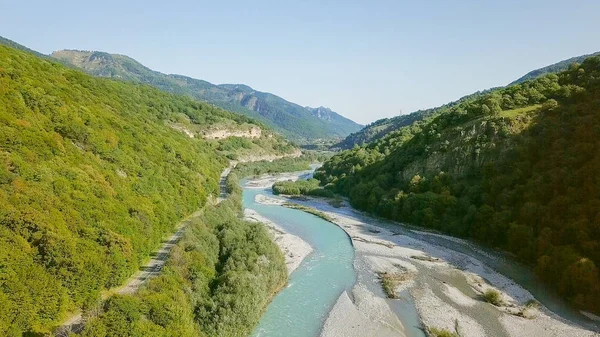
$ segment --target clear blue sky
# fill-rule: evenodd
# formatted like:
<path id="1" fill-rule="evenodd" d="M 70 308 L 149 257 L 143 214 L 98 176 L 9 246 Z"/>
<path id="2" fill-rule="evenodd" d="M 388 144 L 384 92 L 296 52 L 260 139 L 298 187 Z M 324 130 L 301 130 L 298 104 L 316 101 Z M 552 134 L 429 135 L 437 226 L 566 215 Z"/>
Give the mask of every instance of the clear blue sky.
<path id="1" fill-rule="evenodd" d="M 98 50 L 129 55 L 151 68 L 162 72 L 183 74 L 215 83 L 245 83 L 258 90 L 271 92 L 301 105 L 326 106 L 361 123 L 440 105 L 482 89 L 506 84 L 529 71 L 567 58 L 600 50 L 600 0 L 517 0 L 341 1 L 236 1 L 195 1 L 191 0 L 151 1 L 48 1 L 2 0 L 2 19 L 0 23 L 0 35 L 44 53 L 60 49 Z"/>

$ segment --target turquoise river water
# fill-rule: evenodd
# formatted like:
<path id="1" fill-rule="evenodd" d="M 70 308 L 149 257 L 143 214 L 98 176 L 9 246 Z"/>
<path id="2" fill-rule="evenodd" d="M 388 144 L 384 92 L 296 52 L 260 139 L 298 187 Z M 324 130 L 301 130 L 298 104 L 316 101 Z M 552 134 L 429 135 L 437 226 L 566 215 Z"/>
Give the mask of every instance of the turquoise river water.
<path id="1" fill-rule="evenodd" d="M 314 250 L 290 276 L 289 285 L 278 294 L 269 305 L 251 337 L 314 337 L 319 335 L 329 312 L 342 292 L 346 290 L 350 291 L 356 282 L 357 275 L 353 265 L 355 254 L 350 239 L 342 229 L 333 224 L 311 214 L 277 205 L 266 205 L 255 202 L 255 195 L 261 194 L 273 197 L 270 187 L 265 189 L 243 188 L 243 207 L 252 209 L 280 226 L 286 231 L 299 237 L 311 245 Z M 511 278 L 533 294 L 541 303 L 564 318 L 592 330 L 597 330 L 598 326 L 567 306 L 538 283 L 530 270 L 495 253 L 470 244 L 459 243 L 433 235 L 411 231 L 397 224 L 393 225 L 377 221 L 380 226 L 389 227 L 399 233 L 427 242 L 475 257 L 505 275 Z M 390 306 L 405 326 L 407 337 L 420 337 L 424 336 L 412 301 L 389 301 Z M 350 208 L 334 210 L 346 216 L 361 218 L 363 216 Z M 469 290 L 467 286 L 461 287 L 462 283 L 455 280 L 443 279 L 468 294 Z M 327 212 L 332 209 L 321 209 L 322 205 L 313 204 L 309 205 Z"/>
<path id="2" fill-rule="evenodd" d="M 349 238 L 343 230 L 336 226 L 313 215 L 297 210 L 290 209 L 279 206 L 258 204 L 254 200 L 256 194 L 265 194 L 270 195 L 270 190 L 254 189 L 244 189 L 243 196 L 243 204 L 245 208 L 251 208 L 282 227 L 288 232 L 300 237 L 312 246 L 314 250 L 290 276 L 288 287 L 279 293 L 271 302 L 252 336 L 259 337 L 311 337 L 318 336 L 327 315 L 341 293 L 345 290 L 350 290 L 356 281 L 356 274 L 353 267 L 354 251 Z"/>

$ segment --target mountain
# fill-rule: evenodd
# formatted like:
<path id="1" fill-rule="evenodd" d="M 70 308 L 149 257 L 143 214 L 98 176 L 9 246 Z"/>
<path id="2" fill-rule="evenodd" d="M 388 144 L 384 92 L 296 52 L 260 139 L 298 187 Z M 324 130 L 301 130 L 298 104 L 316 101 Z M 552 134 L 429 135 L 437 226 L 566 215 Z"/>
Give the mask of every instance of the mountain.
<path id="1" fill-rule="evenodd" d="M 534 70 L 530 72 L 518 79 L 509 84 L 509 85 L 521 83 L 528 80 L 532 79 L 551 73 L 556 73 L 567 70 L 572 64 L 577 63 L 581 63 L 587 58 L 594 56 L 600 55 L 600 51 L 595 53 L 589 54 L 570 58 L 554 64 L 538 69 Z"/>
<path id="2" fill-rule="evenodd" d="M 187 95 L 194 98 L 211 103 L 224 109 L 244 114 L 260 121 L 272 127 L 283 134 L 299 142 L 306 142 L 322 139 L 331 139 L 342 138 L 353 132 L 358 131 L 362 126 L 326 108 L 306 108 L 269 93 L 257 91 L 250 87 L 242 84 L 227 84 L 215 85 L 208 82 L 180 75 L 169 75 L 154 71 L 127 56 L 101 52 L 69 50 L 55 51 L 51 56 L 78 67 L 95 76 L 107 77 L 148 84 L 172 93 Z"/>
<path id="3" fill-rule="evenodd" d="M 353 148 L 356 145 L 360 146 L 382 138 L 389 133 L 400 128 L 411 125 L 416 122 L 425 119 L 430 114 L 431 110 L 425 111 L 418 111 L 410 114 L 397 116 L 396 117 L 381 119 L 374 122 L 366 126 L 362 129 L 356 132 L 352 133 L 343 140 L 332 147 L 344 150 Z"/>
<path id="4" fill-rule="evenodd" d="M 417 111 L 409 114 L 378 120 L 366 126 L 362 129 L 356 132 L 352 133 L 340 142 L 334 145 L 333 148 L 344 149 L 350 149 L 356 145 L 360 146 L 377 140 L 382 138 L 391 132 L 398 130 L 403 127 L 409 126 L 418 121 L 424 121 L 431 117 L 440 113 L 448 107 L 465 100 L 472 99 L 495 88 L 492 88 L 464 97 L 459 100 L 437 108 Z M 567 70 L 569 66 L 575 63 L 580 63 L 587 58 L 593 56 L 600 55 L 600 51 L 592 54 L 579 56 L 568 59 L 530 72 L 509 84 L 510 85 L 518 84 L 533 79 L 543 76 L 550 73 L 556 73 Z"/>
<path id="5" fill-rule="evenodd" d="M 477 92 L 471 95 L 466 96 L 456 101 L 446 104 L 442 106 L 425 110 L 420 110 L 409 114 L 396 116 L 391 118 L 380 119 L 366 126 L 362 129 L 351 134 L 340 142 L 332 146 L 332 148 L 345 150 L 353 148 L 355 146 L 361 146 L 381 139 L 392 133 L 403 133 L 415 128 L 419 128 L 425 125 L 435 117 L 448 111 L 456 106 L 469 101 L 474 100 L 493 89 Z"/>
<path id="6" fill-rule="evenodd" d="M 396 130 L 366 145 L 341 152 L 327 161 L 314 175 L 326 188 L 348 197 L 354 207 L 387 218 L 475 240 L 485 245 L 504 250 L 532 267 L 539 278 L 574 306 L 598 314 L 600 309 L 600 180 L 596 174 L 600 169 L 600 57 L 591 57 L 559 74 L 550 74 L 507 87 L 476 94 L 448 106 L 427 118 Z"/>
<path id="7" fill-rule="evenodd" d="M 40 53 L 36 51 L 30 49 L 24 46 L 6 38 L 0 36 L 0 45 L 4 45 L 15 49 L 31 53 L 39 57 L 40 57 L 44 58 L 49 56 Z"/>
<path id="8" fill-rule="evenodd" d="M 222 202 L 219 210 L 209 202 L 219 196 L 219 175 L 230 161 L 225 158 L 259 150 L 274 155 L 297 150 L 264 126 L 248 118 L 183 96 L 170 94 L 150 86 L 95 77 L 26 51 L 0 44 L 0 229 L 0 336 L 47 336 L 68 314 L 90 308 L 96 316 L 108 309 L 106 327 L 90 323 L 88 336 L 105 335 L 108 330 L 115 335 L 166 336 L 165 327 L 176 336 L 221 336 L 220 327 L 226 327 L 240 335 L 247 335 L 258 321 L 259 314 L 275 292 L 286 282 L 283 258 L 263 227 L 246 223 L 237 218 L 235 201 Z M 105 290 L 118 286 L 138 269 L 167 236 L 176 231 L 180 221 L 201 208 L 208 219 L 192 219 L 195 228 L 186 234 L 186 247 L 178 247 L 177 269 L 181 272 L 154 279 L 152 289 L 166 287 L 172 296 L 152 297 L 147 307 L 131 296 L 111 298 L 103 305 L 98 304 Z M 258 255 L 271 262 L 268 268 L 259 266 Z M 201 317 L 191 301 L 192 296 L 195 303 L 203 303 Z M 237 308 L 223 316 L 223 309 L 229 306 Z M 237 297 L 231 294 L 247 293 L 250 286 L 253 293 Z M 185 296 L 183 291 L 196 290 L 195 295 Z M 127 326 L 136 317 L 144 320 Z M 247 285 L 242 279 L 261 284 Z M 225 324 L 220 317 L 230 320 Z"/>

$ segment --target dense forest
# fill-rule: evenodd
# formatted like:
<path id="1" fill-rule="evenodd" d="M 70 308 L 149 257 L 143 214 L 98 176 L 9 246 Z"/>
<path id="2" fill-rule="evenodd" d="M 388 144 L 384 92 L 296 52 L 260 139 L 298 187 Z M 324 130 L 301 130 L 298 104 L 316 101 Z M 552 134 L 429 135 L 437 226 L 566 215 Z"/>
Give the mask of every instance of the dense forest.
<path id="1" fill-rule="evenodd" d="M 230 174 L 227 180 L 229 198 L 216 206 L 208 205 L 201 216 L 193 220 L 184 237 L 175 247 L 160 276 L 153 279 L 134 296 L 114 296 L 96 310 L 89 311 L 88 322 L 82 336 L 87 337 L 187 336 L 244 337 L 250 334 L 258 322 L 264 309 L 272 297 L 287 282 L 287 273 L 282 254 L 269 237 L 264 226 L 258 223 L 240 220 L 241 202 L 241 190 L 235 174 Z"/>
<path id="2" fill-rule="evenodd" d="M 239 177 L 258 176 L 264 174 L 271 174 L 285 172 L 289 172 L 309 170 L 310 169 L 309 165 L 312 163 L 323 162 L 331 157 L 333 153 L 329 153 L 310 151 L 303 151 L 302 155 L 298 157 L 289 157 L 271 161 L 262 161 L 238 163 L 234 171 Z"/>
<path id="3" fill-rule="evenodd" d="M 120 284 L 139 267 L 165 236 L 173 231 L 179 220 L 205 205 L 210 196 L 218 195 L 218 176 L 227 163 L 226 158 L 217 153 L 223 142 L 192 138 L 171 126 L 182 121 L 201 129 L 219 125 L 252 124 L 252 120 L 190 99 L 165 93 L 147 86 L 96 78 L 28 53 L 0 45 L 0 309 L 0 336 L 19 336 L 25 333 L 47 333 L 71 312 L 81 308 L 87 310 L 96 306 L 101 291 Z M 245 237 L 263 239 L 260 230 L 236 222 L 216 224 L 212 221 L 210 247 L 231 247 Z M 213 294 L 229 290 L 229 265 L 235 261 L 236 249 L 206 252 L 207 266 L 215 265 L 221 277 L 211 282 L 208 288 Z M 203 302 L 205 312 L 197 311 L 194 315 L 212 315 L 214 331 L 219 331 L 221 322 L 215 308 L 228 309 L 222 302 Z M 276 267 L 277 257 L 271 257 L 273 247 L 257 241 L 255 247 L 250 239 L 248 249 L 264 253 Z M 126 310 L 133 298 L 109 300 L 107 306 Z M 194 277 L 202 278 L 207 271 L 199 264 Z M 236 143 L 226 150 L 235 153 Z M 275 147 L 283 147 L 278 139 Z M 221 301 L 233 301 L 231 296 Z M 256 304 L 267 301 L 262 297 Z"/>
<path id="4" fill-rule="evenodd" d="M 499 247 L 534 267 L 539 278 L 576 306 L 596 313 L 600 312 L 600 182 L 597 173 L 600 168 L 600 58 L 594 57 L 572 66 L 566 71 L 479 94 L 439 109 L 432 117 L 401 128 L 374 142 L 342 152 L 325 163 L 315 175 L 325 187 L 350 198 L 352 206 L 389 218 L 473 239 L 493 247 Z"/>
<path id="5" fill-rule="evenodd" d="M 325 197 L 335 197 L 334 193 L 328 189 L 321 188 L 319 180 L 311 178 L 307 180 L 287 181 L 280 181 L 273 184 L 272 189 L 274 194 L 279 195 L 281 194 L 294 196 L 301 195 L 305 195 Z"/>

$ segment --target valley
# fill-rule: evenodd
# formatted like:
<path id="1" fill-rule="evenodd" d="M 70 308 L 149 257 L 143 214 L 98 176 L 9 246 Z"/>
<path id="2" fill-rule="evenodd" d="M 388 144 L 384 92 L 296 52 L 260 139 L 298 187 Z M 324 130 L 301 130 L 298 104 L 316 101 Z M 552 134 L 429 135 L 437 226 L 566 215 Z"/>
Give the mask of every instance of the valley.
<path id="1" fill-rule="evenodd" d="M 196 286 L 206 285 L 215 276 L 219 244 L 212 228 L 198 223 L 198 215 L 185 221 L 180 220 L 201 208 L 231 210 L 218 216 L 236 219 L 236 205 L 212 205 L 219 195 L 219 174 L 231 159 L 248 160 L 272 159 L 299 155 L 298 148 L 264 126 L 245 117 L 179 96 L 171 95 L 149 87 L 95 78 L 32 54 L 0 45 L 1 141 L 0 155 L 2 159 L 0 199 L 2 290 L 0 298 L 0 334 L 10 336 L 29 334 L 48 334 L 66 320 L 77 323 L 69 313 L 83 311 L 86 324 L 83 334 L 99 334 L 99 323 L 90 323 L 95 316 L 130 302 L 129 295 L 159 270 L 169 270 L 163 265 L 169 251 L 177 251 L 176 240 L 191 236 L 189 227 L 201 226 L 195 237 L 206 239 L 212 251 L 202 249 L 202 254 L 209 254 L 205 261 L 194 261 L 196 268 L 202 266 L 204 282 L 197 281 Z M 205 139 L 174 129 L 172 125 L 185 125 L 187 131 L 201 134 L 205 130 L 226 127 L 239 134 L 221 139 Z M 250 251 L 260 249 L 279 258 L 263 229 L 254 227 L 258 235 L 244 248 Z M 282 263 L 267 271 L 271 285 L 255 295 L 254 299 L 265 301 L 285 277 L 273 275 L 285 269 Z M 124 321 L 107 319 L 107 326 L 118 335 L 121 328 L 131 330 Z M 151 262 L 121 291 L 108 291 L 120 286 L 147 262 Z M 262 129 L 261 134 L 246 138 L 240 132 L 250 126 Z M 163 245 L 156 259 L 149 258 L 167 235 L 177 233 Z M 205 303 L 221 295 L 217 290 L 203 293 Z M 180 322 L 182 334 L 200 330 Z M 238 226 L 238 231 L 251 230 L 234 221 L 226 226 Z M 164 319 L 155 328 L 171 331 L 176 327 L 166 328 Z M 203 317 L 212 317 L 214 309 L 209 309 Z M 185 234 L 178 224 L 188 224 Z M 238 323 L 241 329 L 252 324 Z M 155 316 L 163 311 L 152 309 Z"/>
<path id="2" fill-rule="evenodd" d="M 595 222 L 597 210 L 593 205 L 598 191 L 593 172 L 597 164 L 598 137 L 595 133 L 599 107 L 597 103 L 600 58 L 592 57 L 564 72 L 552 74 L 511 86 L 476 95 L 441 108 L 436 114 L 406 127 L 401 127 L 378 140 L 337 154 L 314 174 L 325 188 L 347 197 L 355 208 L 383 217 L 474 240 L 488 246 L 508 251 L 517 259 L 535 268 L 537 277 L 582 310 L 599 313 L 598 243 L 600 239 Z M 580 190 L 587 190 L 584 198 Z"/>
<path id="3" fill-rule="evenodd" d="M 514 264 L 509 257 L 466 241 L 371 217 L 348 206 L 334 207 L 325 199 L 312 197 L 305 200 L 274 196 L 270 190 L 273 182 L 310 177 L 306 171 L 294 174 L 289 173 L 247 181 L 245 185 L 244 204 L 248 212 L 266 217 L 282 230 L 299 236 L 316 248 L 308 257 L 301 249 L 291 251 L 293 256 L 297 251 L 303 260 L 297 271 L 291 274 L 290 285 L 277 296 L 267 310 L 253 336 L 278 336 L 279 331 L 295 331 L 289 336 L 425 336 L 440 331 L 466 336 L 595 336 L 600 325 L 568 306 L 548 289 L 540 288 L 528 267 Z M 319 241 L 335 239 L 338 243 L 329 242 L 328 247 L 347 246 L 356 252 L 348 258 L 343 254 L 331 260 Z M 312 208 L 324 213 L 331 219 L 331 224 L 313 215 L 303 216 L 293 214 L 301 211 L 285 208 L 288 202 Z M 393 275 L 405 275 L 390 289 L 391 293 L 400 295 L 393 298 L 382 287 L 382 274 Z M 350 263 L 354 276 L 340 271 L 335 279 L 329 273 L 339 267 L 331 266 L 332 261 L 345 267 Z M 329 313 L 323 316 L 306 310 L 317 307 L 316 300 L 323 301 Z M 484 294 L 496 290 L 500 296 L 498 304 L 485 303 Z M 324 231 L 343 229 L 348 235 L 314 234 L 315 226 Z M 333 285 L 325 290 L 334 293 L 315 293 L 315 288 L 307 285 L 316 283 Z M 329 272 L 320 271 L 327 264 Z"/>
<path id="4" fill-rule="evenodd" d="M 600 137 L 600 53 L 595 45 L 600 2 L 392 2 L 200 2 L 188 1 L 144 3 L 111 1 L 93 3 L 66 1 L 62 4 L 13 2 L 5 5 L 0 38 L 0 337 L 600 337 Z"/>
<path id="5" fill-rule="evenodd" d="M 340 139 L 360 129 L 360 125 L 324 107 L 314 108 L 301 106 L 270 93 L 261 92 L 242 84 L 224 84 L 216 85 L 209 82 L 180 75 L 166 74 L 151 70 L 127 56 L 94 51 L 62 50 L 53 52 L 50 57 L 83 70 L 95 76 L 112 78 L 137 83 L 144 83 L 172 93 L 183 94 L 193 98 L 213 104 L 226 110 L 240 113 L 263 123 L 293 140 L 301 143 L 314 142 L 320 140 Z"/>

